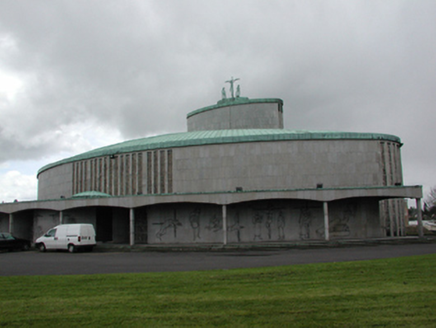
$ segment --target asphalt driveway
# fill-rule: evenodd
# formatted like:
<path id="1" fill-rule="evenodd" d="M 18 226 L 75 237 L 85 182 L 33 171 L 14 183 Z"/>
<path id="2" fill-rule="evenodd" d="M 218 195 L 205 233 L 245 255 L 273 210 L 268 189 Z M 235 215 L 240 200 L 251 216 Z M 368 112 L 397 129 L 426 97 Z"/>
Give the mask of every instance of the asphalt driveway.
<path id="1" fill-rule="evenodd" d="M 273 266 L 306 264 L 310 263 L 331 262 L 365 260 L 419 255 L 436 253 L 436 243 L 423 244 L 383 245 L 331 248 L 286 249 L 270 250 L 253 250 L 193 252 L 105 252 L 82 253 L 52 252 L 41 253 L 36 251 L 0 253 L 0 276 L 27 275 L 65 275 L 88 274 L 132 273 L 207 270 L 264 267 Z"/>

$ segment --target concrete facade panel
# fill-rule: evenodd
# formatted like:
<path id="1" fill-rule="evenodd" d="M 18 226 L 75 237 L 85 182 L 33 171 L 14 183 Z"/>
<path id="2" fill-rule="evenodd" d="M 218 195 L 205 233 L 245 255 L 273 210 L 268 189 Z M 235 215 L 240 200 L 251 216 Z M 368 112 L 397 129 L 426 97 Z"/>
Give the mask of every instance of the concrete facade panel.
<path id="1" fill-rule="evenodd" d="M 321 183 L 325 188 L 344 187 L 357 187 L 391 185 L 401 178 L 401 162 L 398 147 L 390 147 L 397 152 L 394 156 L 387 156 L 386 144 L 381 147 L 378 140 L 293 140 L 295 141 L 253 142 L 207 145 L 176 148 L 172 150 L 171 172 L 164 171 L 168 169 L 164 162 L 151 165 L 145 160 L 140 162 L 141 166 L 135 168 L 135 172 L 146 172 L 151 169 L 156 171 L 142 175 L 149 178 L 144 179 L 131 172 L 123 176 L 119 183 L 113 170 L 118 170 L 117 165 L 108 166 L 106 175 L 112 177 L 111 184 L 91 184 L 89 175 L 83 175 L 84 181 L 75 180 L 77 185 L 84 187 L 89 185 L 90 191 L 110 192 L 119 193 L 112 187 L 122 183 L 130 188 L 124 188 L 122 194 L 145 193 L 165 193 L 168 189 L 175 193 L 208 192 L 232 191 L 237 187 L 242 187 L 246 190 L 287 189 L 312 188 Z M 39 177 L 39 199 L 58 199 L 62 196 L 71 197 L 74 190 L 72 164 L 64 164 L 42 172 Z M 155 159 L 166 161 L 165 157 L 156 156 Z M 381 161 L 373 161 L 377 157 Z"/>
<path id="2" fill-rule="evenodd" d="M 69 199 L 73 194 L 73 182 L 72 175 L 73 177 L 72 163 L 57 166 L 49 170 L 42 172 L 38 177 L 38 199 L 58 199 L 62 196 Z"/>
<path id="3" fill-rule="evenodd" d="M 379 150 L 378 141 L 367 140 L 313 141 L 303 140 L 299 141 L 288 141 L 269 143 L 259 143 L 225 144 L 208 146 L 210 159 L 206 160 L 195 156 L 198 151 L 190 148 L 202 148 L 203 146 L 184 148 L 174 150 L 174 192 L 206 192 L 235 190 L 235 181 L 246 190 L 284 189 L 295 188 L 313 188 L 320 182 L 326 187 L 346 187 L 353 186 L 357 187 L 379 185 L 383 184 L 379 174 L 381 170 L 380 166 L 372 161 Z M 215 156 L 221 152 L 235 154 L 232 158 Z M 302 148 L 309 152 L 297 153 L 297 144 L 304 144 Z M 211 189 L 211 186 L 224 186 L 221 190 Z M 368 153 L 354 151 L 359 148 Z M 218 178 L 221 183 L 214 183 Z M 293 180 L 293 185 L 286 184 Z M 333 150 L 341 150 L 335 154 Z M 210 183 L 205 183 L 205 178 Z"/>
<path id="4" fill-rule="evenodd" d="M 96 229 L 96 213 L 95 208 L 91 207 L 87 207 L 85 208 L 77 208 L 68 210 L 63 212 L 63 224 L 86 223 L 93 224 Z"/>
<path id="5" fill-rule="evenodd" d="M 35 210 L 33 220 L 33 236 L 32 240 L 35 241 L 39 237 L 43 235 L 50 229 L 60 224 L 59 216 L 59 212 L 55 211 L 47 210 Z"/>
<path id="6" fill-rule="evenodd" d="M 200 204 L 173 204 L 173 206 L 152 206 L 147 210 L 148 226 L 148 241 L 152 244 L 181 243 L 219 243 L 223 241 L 222 222 L 221 207 L 217 206 Z"/>
<path id="7" fill-rule="evenodd" d="M 379 213 L 378 209 L 379 205 L 378 201 L 372 200 L 367 200 L 350 199 L 329 203 L 329 215 L 330 237 L 334 239 L 353 238 L 381 237 L 385 236 L 385 231 L 380 227 Z"/>
<path id="8" fill-rule="evenodd" d="M 242 104 L 216 108 L 201 112 L 197 114 L 188 117 L 188 131 L 216 130 L 233 129 L 254 129 L 258 128 L 269 129 L 283 129 L 283 114 L 281 110 L 281 104 L 277 103 L 252 103 L 250 104 Z"/>

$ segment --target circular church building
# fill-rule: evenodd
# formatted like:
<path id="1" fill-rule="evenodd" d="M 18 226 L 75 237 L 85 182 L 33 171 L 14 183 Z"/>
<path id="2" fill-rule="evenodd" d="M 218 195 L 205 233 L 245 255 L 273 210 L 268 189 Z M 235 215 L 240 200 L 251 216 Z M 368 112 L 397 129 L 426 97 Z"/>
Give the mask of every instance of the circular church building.
<path id="1" fill-rule="evenodd" d="M 207 243 L 211 244 L 283 242 L 400 236 L 404 234 L 404 222 L 405 198 L 421 198 L 421 186 L 403 186 L 400 150 L 402 143 L 398 137 L 386 134 L 289 130 L 283 128 L 283 101 L 279 99 L 251 99 L 233 96 L 220 100 L 217 104 L 190 112 L 187 116 L 188 131 L 132 140 L 94 150 L 44 166 L 38 173 L 38 200 L 21 210 L 8 209 L 9 216 L 0 208 L 0 227 L 6 223 L 24 235 L 36 237 L 58 223 L 93 223 L 97 232 L 97 240 L 116 243 L 147 244 Z"/>

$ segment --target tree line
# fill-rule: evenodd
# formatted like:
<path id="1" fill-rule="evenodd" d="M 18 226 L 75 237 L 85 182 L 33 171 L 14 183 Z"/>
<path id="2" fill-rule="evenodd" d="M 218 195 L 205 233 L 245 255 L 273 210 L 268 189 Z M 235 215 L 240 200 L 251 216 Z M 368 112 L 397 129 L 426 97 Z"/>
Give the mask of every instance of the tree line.
<path id="1" fill-rule="evenodd" d="M 422 211 L 423 220 L 436 220 L 436 185 L 435 187 L 431 188 L 429 193 L 428 194 L 424 199 L 424 205 Z M 417 218 L 417 209 L 413 207 L 409 207 L 409 216 L 412 220 Z"/>

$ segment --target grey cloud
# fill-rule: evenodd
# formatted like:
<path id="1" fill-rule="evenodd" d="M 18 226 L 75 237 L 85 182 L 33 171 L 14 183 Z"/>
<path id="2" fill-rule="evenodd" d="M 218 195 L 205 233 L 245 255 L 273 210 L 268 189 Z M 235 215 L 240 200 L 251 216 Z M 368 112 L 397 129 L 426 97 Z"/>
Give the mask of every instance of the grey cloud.
<path id="1" fill-rule="evenodd" d="M 60 126 L 92 121 L 118 129 L 125 139 L 164 132 L 185 131 L 185 115 L 190 111 L 216 103 L 226 80 L 232 75 L 241 78 L 242 95 L 253 98 L 276 97 L 285 100 L 285 123 L 288 128 L 377 132 L 398 134 L 405 143 L 403 154 L 405 162 L 410 158 L 435 162 L 436 156 L 428 153 L 430 143 L 436 136 L 433 130 L 436 76 L 435 71 L 436 5 L 431 1 L 386 1 L 382 2 L 360 1 L 347 2 L 335 1 L 149 1 L 4 1 L 0 3 L 0 37 L 8 35 L 16 41 L 17 51 L 0 57 L 9 69 L 31 77 L 33 81 L 20 102 L 8 111 L 19 115 L 10 124 L 16 124 L 25 115 L 30 122 L 21 126 L 24 130 L 14 140 L 14 151 L 9 150 L 10 156 L 31 157 L 59 149 L 52 140 L 43 141 L 32 149 L 25 149 L 26 140 L 40 133 L 50 134 Z M 0 151 L 13 140 L 3 137 L 0 143 Z"/>

